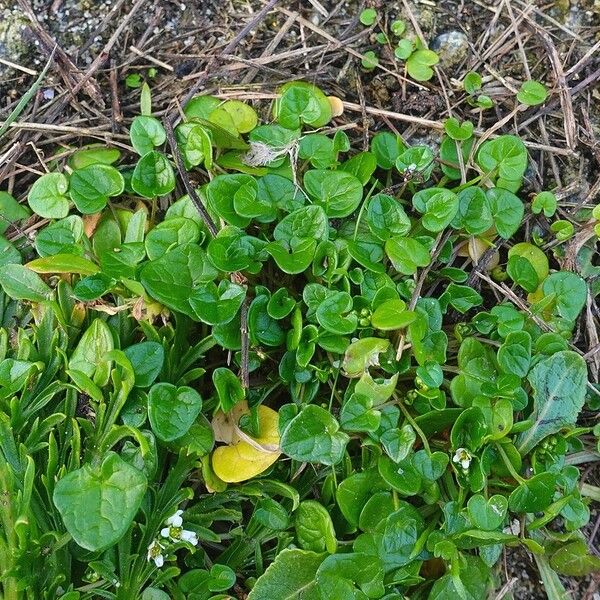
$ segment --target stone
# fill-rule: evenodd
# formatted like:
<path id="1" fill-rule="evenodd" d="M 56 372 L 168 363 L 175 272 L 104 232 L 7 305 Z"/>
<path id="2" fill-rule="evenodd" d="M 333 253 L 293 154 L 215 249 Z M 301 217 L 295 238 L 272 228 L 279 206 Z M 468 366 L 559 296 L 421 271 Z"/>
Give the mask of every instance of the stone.
<path id="1" fill-rule="evenodd" d="M 26 32 L 26 26 L 28 21 L 21 13 L 16 10 L 12 10 L 7 8 L 3 10 L 0 7 L 0 56 L 8 61 L 26 66 L 28 56 L 31 52 L 32 48 L 32 41 L 27 39 Z M 0 62 L 0 78 L 15 76 L 15 70 L 1 63 Z"/>
<path id="2" fill-rule="evenodd" d="M 439 56 L 440 60 L 440 66 L 445 69 L 450 69 L 460 64 L 467 57 L 469 50 L 468 38 L 463 32 L 457 31 L 450 31 L 436 36 L 431 45 L 431 49 L 435 51 Z"/>

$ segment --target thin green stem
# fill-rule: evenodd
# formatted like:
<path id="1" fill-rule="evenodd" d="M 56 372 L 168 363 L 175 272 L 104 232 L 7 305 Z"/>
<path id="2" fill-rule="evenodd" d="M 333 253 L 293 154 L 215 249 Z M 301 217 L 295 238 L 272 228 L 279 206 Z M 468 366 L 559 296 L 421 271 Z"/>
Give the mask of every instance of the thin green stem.
<path id="1" fill-rule="evenodd" d="M 394 398 L 395 398 L 399 407 L 407 420 L 413 428 L 421 440 L 425 449 L 430 456 L 431 453 L 430 446 L 427 438 L 414 419 L 400 398 L 394 393 Z"/>
<path id="2" fill-rule="evenodd" d="M 505 451 L 500 444 L 496 444 L 496 447 L 499 453 L 503 460 L 506 467 L 515 480 L 521 484 L 526 483 L 526 480 L 517 473 L 512 464 L 508 456 Z"/>

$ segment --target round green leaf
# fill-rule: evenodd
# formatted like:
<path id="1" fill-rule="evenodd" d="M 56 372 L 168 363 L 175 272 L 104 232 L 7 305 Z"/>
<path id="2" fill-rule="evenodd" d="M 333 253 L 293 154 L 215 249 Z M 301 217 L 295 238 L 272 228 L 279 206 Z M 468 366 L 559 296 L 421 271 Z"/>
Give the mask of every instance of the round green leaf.
<path id="1" fill-rule="evenodd" d="M 120 195 L 124 189 L 124 179 L 120 172 L 112 166 L 100 164 L 95 164 L 74 171 L 71 176 L 69 193 L 78 210 L 84 214 L 91 214 L 101 211 L 107 204 L 109 197 Z"/>
<path id="2" fill-rule="evenodd" d="M 530 80 L 522 83 L 520 90 L 517 94 L 517 98 L 520 103 L 527 105 L 532 106 L 544 103 L 548 95 L 548 93 L 544 85 L 536 81 Z"/>
<path id="3" fill-rule="evenodd" d="M 286 425 L 281 437 L 281 450 L 290 457 L 301 462 L 311 462 L 329 465 L 338 464 L 342 459 L 349 437 L 339 430 L 339 424 L 329 411 L 315 405 L 308 405 Z"/>
<path id="4" fill-rule="evenodd" d="M 159 196 L 163 196 L 171 192 L 175 187 L 175 175 L 172 167 L 167 157 L 160 153 L 152 150 L 142 157 L 137 163 L 132 175 L 131 184 L 134 191 L 144 197 L 149 198 L 154 198 Z"/>
<path id="5" fill-rule="evenodd" d="M 371 325 L 377 329 L 384 331 L 390 331 L 406 327 L 418 317 L 415 312 L 406 310 L 406 305 L 401 299 L 390 299 L 379 305 L 373 313 L 371 319 Z"/>
<path id="6" fill-rule="evenodd" d="M 132 122 L 130 129 L 130 136 L 133 147 L 140 156 L 143 156 L 157 147 L 163 144 L 166 140 L 166 134 L 162 125 L 158 119 L 150 116 L 141 115 L 135 117 Z"/>
<path id="7" fill-rule="evenodd" d="M 189 299 L 189 302 L 192 310 L 199 320 L 210 325 L 226 324 L 232 320 L 240 308 L 246 294 L 245 288 L 239 285 L 223 279 L 218 286 L 213 282 L 209 282 L 202 284 L 194 289 Z"/>
<path id="8" fill-rule="evenodd" d="M 415 273 L 419 267 L 424 267 L 429 265 L 431 258 L 429 252 L 426 247 L 414 238 L 394 237 L 386 241 L 385 246 L 385 251 L 396 270 L 401 273 L 407 275 L 411 275 Z"/>
<path id="9" fill-rule="evenodd" d="M 451 223 L 455 216 L 458 210 L 459 203 L 457 195 L 451 191 L 444 188 L 434 188 L 423 189 L 413 196 L 413 205 L 419 212 L 424 213 L 422 220 L 423 226 L 430 231 L 435 232 L 439 232 Z"/>
<path id="10" fill-rule="evenodd" d="M 304 176 L 304 183 L 307 193 L 312 196 L 316 204 L 322 206 L 328 217 L 333 218 L 347 217 L 354 212 L 362 200 L 363 188 L 359 180 L 349 173 L 341 171 L 317 170 L 308 170 Z"/>
<path id="11" fill-rule="evenodd" d="M 417 81 L 426 81 L 432 78 L 434 71 L 430 68 L 439 62 L 439 56 L 433 51 L 426 49 L 417 50 L 411 54 L 406 63 L 407 70 L 410 76 Z"/>
<path id="12" fill-rule="evenodd" d="M 376 22 L 377 16 L 377 11 L 372 8 L 367 8 L 362 11 L 359 17 L 360 22 L 364 25 L 369 26 Z"/>
<path id="13" fill-rule="evenodd" d="M 28 198 L 29 205 L 35 213 L 44 218 L 63 218 L 68 214 L 69 208 L 69 200 L 66 195 L 69 185 L 67 178 L 62 173 L 49 173 L 36 180 L 29 191 Z"/>
<path id="14" fill-rule="evenodd" d="M 147 255 L 150 260 L 154 260 L 159 258 L 165 254 L 171 247 L 195 243 L 199 241 L 200 237 L 200 230 L 197 224 L 191 219 L 183 217 L 175 217 L 171 219 L 163 221 L 149 231 L 144 242 Z"/>

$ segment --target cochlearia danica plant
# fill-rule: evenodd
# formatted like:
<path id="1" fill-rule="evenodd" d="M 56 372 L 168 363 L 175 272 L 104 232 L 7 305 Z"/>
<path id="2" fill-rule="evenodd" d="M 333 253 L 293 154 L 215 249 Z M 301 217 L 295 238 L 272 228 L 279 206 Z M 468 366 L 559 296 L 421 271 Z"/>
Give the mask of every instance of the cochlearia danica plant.
<path id="1" fill-rule="evenodd" d="M 496 588 L 503 550 L 519 546 L 534 557 L 547 588 L 562 575 L 585 576 L 600 567 L 580 532 L 590 518 L 590 504 L 600 489 L 580 482 L 580 467 L 595 451 L 597 430 L 581 425 L 580 412 L 600 407 L 597 387 L 588 381 L 586 361 L 575 343 L 578 319 L 594 289 L 579 273 L 559 268 L 573 224 L 557 217 L 557 197 L 549 190 L 527 195 L 528 150 L 513 134 L 482 138 L 472 122 L 447 119 L 440 146 L 413 145 L 380 126 L 361 152 L 335 120 L 344 106 L 310 83 L 295 81 L 283 85 L 271 105 L 205 95 L 192 98 L 174 129 L 152 115 L 149 88 L 142 85 L 141 113 L 130 125 L 131 152 L 93 144 L 48 158 L 49 171 L 33 182 L 23 203 L 2 191 L 3 233 L 35 221 L 35 234 L 1 237 L 0 424 L 0 587 L 2 600 L 90 599 L 201 600 L 246 597 L 250 600 L 483 599 Z M 541 92 L 532 85 L 522 88 L 520 101 L 534 103 Z M 470 98 L 479 91 L 476 72 L 464 83 Z M 600 214 L 590 210 L 584 219 L 594 226 Z"/>

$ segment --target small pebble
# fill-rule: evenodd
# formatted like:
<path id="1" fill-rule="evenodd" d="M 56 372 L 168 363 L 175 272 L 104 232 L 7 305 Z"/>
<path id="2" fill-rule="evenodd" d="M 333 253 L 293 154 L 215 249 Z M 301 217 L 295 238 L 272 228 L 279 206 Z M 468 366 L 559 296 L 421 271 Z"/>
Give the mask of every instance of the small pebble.
<path id="1" fill-rule="evenodd" d="M 440 60 L 440 66 L 447 69 L 459 65 L 466 57 L 469 51 L 468 37 L 460 31 L 450 31 L 439 35 L 434 39 L 431 45 L 431 49 L 435 51 L 439 56 Z"/>

